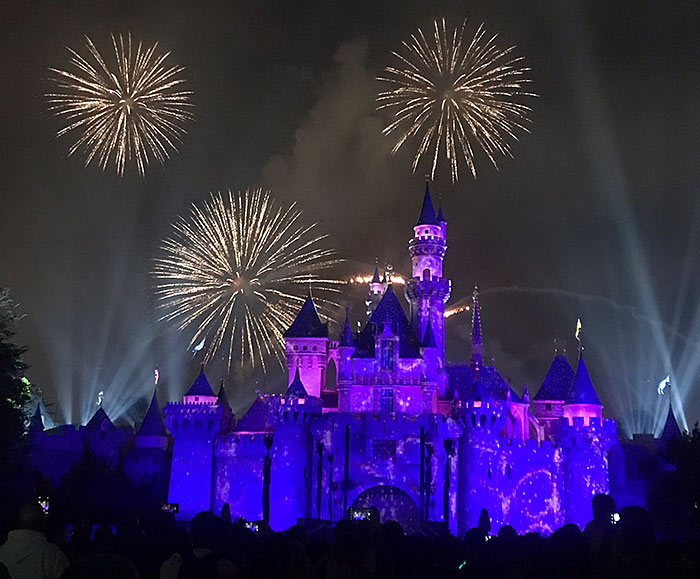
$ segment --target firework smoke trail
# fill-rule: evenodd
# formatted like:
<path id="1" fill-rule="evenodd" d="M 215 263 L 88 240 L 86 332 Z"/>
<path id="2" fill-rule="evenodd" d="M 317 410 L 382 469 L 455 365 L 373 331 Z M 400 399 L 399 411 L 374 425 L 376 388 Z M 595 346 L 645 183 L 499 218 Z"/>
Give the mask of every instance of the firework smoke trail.
<path id="1" fill-rule="evenodd" d="M 463 42 L 466 21 L 449 34 L 444 20 L 435 22 L 432 43 L 421 29 L 403 44 L 406 54 L 392 53 L 402 63 L 397 67 L 389 66 L 378 80 L 391 86 L 377 96 L 377 110 L 386 109 L 391 112 L 391 123 L 382 131 L 387 135 L 395 133 L 399 136 L 393 149 L 394 154 L 408 141 L 418 141 L 418 146 L 413 163 L 414 173 L 423 157 L 432 156 L 430 176 L 433 180 L 441 153 L 449 162 L 453 183 L 458 180 L 459 157 L 463 157 L 475 178 L 477 173 L 474 158 L 475 145 L 479 146 L 497 169 L 497 155 L 512 156 L 510 141 L 517 141 L 517 130 L 529 131 L 526 126 L 531 108 L 517 101 L 522 97 L 535 97 L 534 93 L 526 91 L 528 69 L 522 66 L 522 57 L 513 56 L 514 46 L 503 50 L 496 45 L 496 35 L 490 37 L 481 24 L 471 41 Z"/>
<path id="2" fill-rule="evenodd" d="M 214 193 L 200 206 L 194 205 L 188 218 L 180 218 L 173 226 L 172 234 L 161 243 L 162 256 L 154 260 L 153 273 L 157 281 L 156 295 L 166 312 L 161 319 L 177 321 L 179 331 L 192 326 L 194 330 L 189 349 L 206 339 L 205 362 L 224 346 L 230 368 L 235 354 L 241 365 L 260 366 L 266 371 L 266 359 L 273 357 L 282 365 L 284 360 L 283 332 L 291 325 L 311 288 L 316 302 L 327 315 L 336 304 L 328 296 L 346 282 L 318 275 L 341 261 L 323 243 L 327 236 L 316 232 L 316 224 L 306 225 L 301 220 L 302 212 L 293 204 L 285 209 L 276 207 L 269 193 L 259 190 L 235 193 Z"/>
<path id="3" fill-rule="evenodd" d="M 84 155 L 85 167 L 95 160 L 103 171 L 112 162 L 118 175 L 123 176 L 127 164 L 134 161 L 141 177 L 145 175 L 146 167 L 154 160 L 164 163 L 186 132 L 184 125 L 193 119 L 191 97 L 192 91 L 180 90 L 185 81 L 180 75 L 185 68 L 178 66 L 169 66 L 165 62 L 170 53 L 157 54 L 157 43 L 147 49 L 139 42 L 134 51 L 130 33 L 125 40 L 122 35 L 112 37 L 114 64 L 110 66 L 87 35 L 85 40 L 88 56 L 83 56 L 69 47 L 71 70 L 49 69 L 55 76 L 49 80 L 56 86 L 55 91 L 46 94 L 50 111 L 63 120 L 66 125 L 56 133 L 59 137 L 73 135 L 75 139 L 68 152 L 69 157 L 79 151 Z"/>
<path id="4" fill-rule="evenodd" d="M 509 286 L 499 286 L 480 291 L 480 296 L 485 296 L 503 293 L 515 293 L 533 295 L 547 295 L 574 299 L 590 303 L 606 305 L 616 311 L 628 314 L 635 320 L 644 322 L 653 326 L 657 326 L 661 327 L 674 336 L 687 343 L 690 341 L 688 337 L 681 333 L 674 327 L 656 318 L 641 313 L 632 306 L 624 304 L 620 304 L 606 297 L 592 294 L 582 294 L 567 290 L 555 288 L 545 288 L 525 287 L 514 285 Z M 462 307 L 468 308 L 468 306 L 455 306 L 449 311 L 456 310 L 463 311 Z M 466 301 L 471 302 L 471 296 L 459 301 Z"/>

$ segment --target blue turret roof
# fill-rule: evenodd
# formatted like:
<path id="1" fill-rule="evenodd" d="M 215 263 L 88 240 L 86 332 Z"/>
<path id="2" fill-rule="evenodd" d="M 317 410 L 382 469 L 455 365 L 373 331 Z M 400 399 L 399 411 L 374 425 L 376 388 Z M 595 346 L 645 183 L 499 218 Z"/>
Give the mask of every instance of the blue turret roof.
<path id="1" fill-rule="evenodd" d="M 660 439 L 665 442 L 666 442 L 674 438 L 677 438 L 681 436 L 681 430 L 675 418 L 671 405 L 670 404 L 665 424 Z"/>
<path id="2" fill-rule="evenodd" d="M 432 328 L 432 322 L 430 314 L 428 320 L 428 321 L 423 339 L 420 347 L 427 348 L 436 348 L 437 346 L 436 342 Z"/>
<path id="3" fill-rule="evenodd" d="M 284 338 L 328 338 L 328 329 L 326 325 L 321 322 L 315 306 L 311 297 L 309 295 L 306 299 L 300 311 L 292 324 L 284 334 Z"/>
<path id="4" fill-rule="evenodd" d="M 426 188 L 423 202 L 420 215 L 415 225 L 440 225 L 436 217 L 428 183 L 426 183 Z"/>
<path id="5" fill-rule="evenodd" d="M 354 357 L 370 358 L 374 357 L 375 333 L 382 330 L 387 323 L 399 340 L 399 358 L 420 358 L 420 343 L 414 332 L 398 299 L 393 290 L 393 286 L 390 284 L 372 314 L 369 321 L 357 336 Z"/>
<path id="6" fill-rule="evenodd" d="M 215 395 L 205 374 L 204 368 L 204 364 L 201 365 L 200 373 L 186 393 L 185 396 L 205 396 L 214 397 Z"/>
<path id="7" fill-rule="evenodd" d="M 437 217 L 438 222 L 445 222 L 446 224 L 446 220 L 444 216 L 442 205 L 440 205 Z"/>
<path id="8" fill-rule="evenodd" d="M 448 378 L 447 397 L 452 399 L 456 393 L 460 400 L 476 399 L 475 392 L 475 387 L 477 380 L 477 373 L 471 365 L 463 364 L 453 364 L 446 367 Z M 510 390 L 512 402 L 522 402 L 521 397 L 512 389 L 508 383 L 493 366 L 481 366 L 478 372 L 478 380 L 491 398 L 505 400 Z"/>
<path id="9" fill-rule="evenodd" d="M 545 378 L 540 388 L 534 397 L 534 400 L 559 400 L 564 401 L 571 387 L 574 377 L 574 372 L 565 356 L 557 353 L 552 362 Z"/>
<path id="10" fill-rule="evenodd" d="M 115 428 L 112 422 L 103 408 L 100 405 L 98 409 L 93 416 L 88 422 L 85 428 L 92 429 L 99 429 L 103 431 Z"/>
<path id="11" fill-rule="evenodd" d="M 375 268 L 373 276 L 371 283 L 381 283 L 380 275 L 379 274 L 378 268 L 376 265 Z"/>
<path id="12" fill-rule="evenodd" d="M 37 403 L 35 411 L 32 416 L 31 421 L 30 427 L 30 431 L 35 432 L 40 432 L 44 431 L 44 425 L 41 410 L 41 404 Z"/>
<path id="13" fill-rule="evenodd" d="M 167 436 L 167 432 L 162 412 L 158 402 L 156 391 L 154 393 L 147 411 L 137 433 L 137 436 L 141 435 L 150 436 Z"/>
<path id="14" fill-rule="evenodd" d="M 600 401 L 594 388 L 582 356 L 581 354 L 574 379 L 565 399 L 565 404 L 586 404 L 601 405 Z"/>
<path id="15" fill-rule="evenodd" d="M 231 408 L 227 395 L 223 379 L 222 380 L 220 386 L 219 392 L 217 396 L 217 404 L 230 410 Z"/>
<path id="16" fill-rule="evenodd" d="M 304 399 L 308 397 L 308 394 L 305 389 L 299 375 L 299 370 L 297 367 L 296 371 L 295 376 L 292 382 L 289 386 L 285 394 L 285 398 L 294 400 L 299 399 Z"/>
<path id="17" fill-rule="evenodd" d="M 258 397 L 256 400 L 236 426 L 234 430 L 240 432 L 266 432 L 272 430 L 273 426 L 270 414 L 270 405 L 267 397 Z"/>
<path id="18" fill-rule="evenodd" d="M 339 338 L 339 347 L 355 347 L 355 342 L 352 331 L 350 327 L 349 318 L 349 313 L 346 308 L 346 316 L 344 325 Z"/>

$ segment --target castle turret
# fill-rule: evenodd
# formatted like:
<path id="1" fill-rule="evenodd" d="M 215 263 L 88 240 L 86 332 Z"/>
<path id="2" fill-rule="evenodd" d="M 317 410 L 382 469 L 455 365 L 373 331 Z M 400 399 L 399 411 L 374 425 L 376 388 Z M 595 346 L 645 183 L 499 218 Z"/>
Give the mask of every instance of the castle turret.
<path id="1" fill-rule="evenodd" d="M 380 302 L 386 287 L 385 281 L 388 282 L 388 280 L 382 281 L 379 274 L 378 266 L 375 266 L 373 277 L 369 284 L 367 297 L 365 303 L 367 316 L 370 317 L 379 302 Z"/>
<path id="2" fill-rule="evenodd" d="M 428 182 L 426 188 L 420 215 L 414 229 L 414 236 L 409 242 L 409 251 L 412 262 L 412 276 L 405 285 L 405 294 L 411 309 L 411 323 L 416 336 L 424 336 L 429 317 L 432 312 L 432 328 L 436 343 L 439 366 L 444 367 L 444 305 L 449 298 L 451 289 L 451 280 L 442 277 L 443 261 L 447 247 L 446 242 L 446 223 L 440 211 L 442 222 L 435 214 Z"/>
<path id="3" fill-rule="evenodd" d="M 551 440 L 557 433 L 558 421 L 564 414 L 564 403 L 574 378 L 574 372 L 565 356 L 557 353 L 554 358 L 540 388 L 535 395 L 533 401 L 533 412 L 538 420 L 544 427 L 544 433 L 546 438 Z"/>
<path id="4" fill-rule="evenodd" d="M 321 414 L 322 407 L 320 399 L 309 395 L 297 371 L 285 394 L 279 399 L 278 418 L 275 426 L 274 441 L 271 451 L 270 522 L 274 529 L 286 529 L 297 523 L 298 518 L 311 517 L 311 498 L 313 443 L 310 427 L 312 420 Z"/>
<path id="5" fill-rule="evenodd" d="M 286 361 L 288 369 L 288 383 L 292 383 L 297 370 L 309 394 L 320 398 L 322 387 L 325 383 L 325 375 L 329 354 L 329 344 L 328 327 L 320 321 L 318 313 L 311 297 L 309 295 L 291 326 L 284 334 L 286 354 Z"/>
<path id="6" fill-rule="evenodd" d="M 682 432 L 676 420 L 671 403 L 669 403 L 669 407 L 664 427 L 659 439 L 662 444 L 666 444 L 673 439 L 680 438 L 682 434 Z"/>
<path id="7" fill-rule="evenodd" d="M 158 402 L 156 390 L 154 392 L 151 401 L 141 424 L 134 437 L 133 448 L 124 459 L 124 467 L 130 479 L 136 483 L 149 483 L 154 485 L 153 491 L 160 501 L 166 501 L 167 497 L 172 455 L 172 438 L 167 430 L 162 412 Z"/>
<path id="8" fill-rule="evenodd" d="M 202 362 L 199 375 L 185 394 L 183 400 L 184 404 L 216 404 L 217 398 L 210 385 L 205 374 L 204 364 Z"/>
<path id="9" fill-rule="evenodd" d="M 348 310 L 346 310 L 346 317 L 344 325 L 339 337 L 338 345 L 337 392 L 338 399 L 337 406 L 340 411 L 350 411 L 350 398 L 351 384 L 353 377 L 352 357 L 355 351 L 355 340 L 350 327 L 349 316 Z"/>
<path id="10" fill-rule="evenodd" d="M 590 418 L 602 418 L 602 405 L 594 388 L 584 361 L 582 353 L 581 353 L 574 379 L 564 401 L 563 414 L 572 423 L 573 418 L 579 417 L 584 419 L 584 424 L 588 424 Z"/>
<path id="11" fill-rule="evenodd" d="M 213 392 L 202 366 L 200 373 L 183 398 L 183 403 L 168 403 L 165 408 L 166 424 L 173 437 L 172 466 L 169 486 L 168 501 L 179 505 L 179 516 L 188 519 L 198 512 L 212 508 L 213 447 L 216 435 L 220 432 L 225 411 L 224 407 L 217 403 L 218 398 Z"/>
<path id="12" fill-rule="evenodd" d="M 425 334 L 421 343 L 421 353 L 423 357 L 423 375 L 421 376 L 422 408 L 423 413 L 437 413 L 437 401 L 438 373 L 439 371 L 437 355 L 437 347 L 429 316 L 428 325 L 427 323 Z"/>

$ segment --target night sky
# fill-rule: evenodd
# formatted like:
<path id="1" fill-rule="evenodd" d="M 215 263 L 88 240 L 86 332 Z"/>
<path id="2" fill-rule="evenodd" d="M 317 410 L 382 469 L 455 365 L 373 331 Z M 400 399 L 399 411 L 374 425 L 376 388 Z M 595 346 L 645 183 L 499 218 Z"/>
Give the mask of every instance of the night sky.
<path id="1" fill-rule="evenodd" d="M 41 388 L 58 421 L 83 419 L 94 411 L 97 391 L 104 390 L 106 411 L 119 415 L 152 390 L 154 366 L 162 375 L 161 402 L 179 397 L 198 371 L 186 347 L 190 338 L 158 323 L 148 270 L 171 221 L 213 190 L 268 186 L 281 202 L 298 201 L 309 220 L 319 221 L 351 272 L 356 264 L 391 263 L 398 272 L 410 272 L 407 245 L 421 203 L 425 166 L 412 176 L 410 151 L 391 157 L 391 142 L 380 134 L 386 120 L 373 111 L 378 76 L 404 38 L 444 15 L 453 26 L 466 17 L 470 33 L 483 21 L 504 45 L 515 44 L 530 68 L 535 93 L 532 131 L 513 146 L 514 159 L 502 159 L 498 172 L 479 156 L 476 182 L 462 166 L 462 180 L 454 187 L 442 172 L 431 187 L 441 197 L 449 227 L 445 274 L 453 280 L 452 305 L 468 298 L 475 283 L 481 287 L 485 353 L 520 392 L 526 382 L 535 392 L 551 360 L 555 337 L 576 363 L 575 319 L 582 318 L 586 362 L 608 415 L 619 418 L 623 432 L 659 428 L 669 401 L 655 394 L 658 380 L 672 373 L 674 405 L 691 425 L 700 417 L 700 318 L 698 314 L 700 217 L 697 200 L 700 177 L 700 22 L 694 2 L 576 2 L 572 0 L 318 2 L 98 2 L 17 2 L 3 10 L 0 39 L 2 59 L 2 148 L 0 178 L 0 286 L 7 286 L 25 314 L 17 341 L 28 346 L 29 378 Z M 198 116 L 179 150 L 164 166 L 152 166 L 143 180 L 133 173 L 122 179 L 66 155 L 68 142 L 54 137 L 61 124 L 46 111 L 47 66 L 66 67 L 66 46 L 80 48 L 85 34 L 107 52 L 110 33 L 126 33 L 171 52 L 171 62 L 185 65 Z M 282 372 L 257 382 L 233 374 L 227 381 L 238 406 L 250 403 L 256 389 L 281 391 Z M 448 358 L 456 361 L 468 358 L 469 313 L 448 319 Z M 362 292 L 354 291 L 342 301 L 361 302 Z M 216 384 L 223 375 L 214 367 L 209 378 Z M 360 303 L 351 313 L 360 320 Z"/>

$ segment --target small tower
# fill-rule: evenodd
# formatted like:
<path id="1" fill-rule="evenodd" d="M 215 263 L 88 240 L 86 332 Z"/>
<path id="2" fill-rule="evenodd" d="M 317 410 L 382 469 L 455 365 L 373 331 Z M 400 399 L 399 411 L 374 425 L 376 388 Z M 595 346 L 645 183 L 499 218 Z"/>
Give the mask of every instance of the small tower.
<path id="1" fill-rule="evenodd" d="M 338 397 L 338 401 L 337 406 L 340 411 L 350 411 L 350 393 L 353 376 L 352 357 L 355 351 L 355 340 L 350 327 L 349 316 L 348 310 L 346 308 L 346 319 L 338 341 L 337 393 Z"/>
<path id="2" fill-rule="evenodd" d="M 385 282 L 389 280 L 381 281 L 378 268 L 375 264 L 375 266 L 373 277 L 369 284 L 367 297 L 365 303 L 367 316 L 370 317 L 379 302 L 380 302 L 386 288 Z"/>
<path id="3" fill-rule="evenodd" d="M 422 413 L 437 413 L 437 394 L 439 369 L 437 355 L 437 347 L 434 335 L 432 329 L 432 325 L 429 316 L 429 319 L 420 349 L 423 360 L 423 373 L 421 377 L 422 409 Z"/>
<path id="4" fill-rule="evenodd" d="M 298 372 L 310 395 L 320 398 L 322 387 L 325 383 L 325 374 L 329 356 L 329 345 L 328 327 L 320 321 L 318 313 L 310 295 L 305 301 L 296 318 L 288 330 L 284 333 L 286 356 L 289 378 L 287 382 L 291 383 Z"/>
<path id="5" fill-rule="evenodd" d="M 556 352 L 554 358 L 542 383 L 533 400 L 533 414 L 544 427 L 544 434 L 546 438 L 552 440 L 558 430 L 558 421 L 564 414 L 564 403 L 574 378 L 574 372 L 565 356 Z"/>
<path id="6" fill-rule="evenodd" d="M 563 408 L 563 416 L 568 419 L 571 425 L 574 418 L 583 418 L 584 425 L 588 425 L 591 418 L 602 418 L 602 405 L 593 386 L 581 352 L 575 376 L 570 389 L 566 396 Z"/>
<path id="7" fill-rule="evenodd" d="M 173 437 L 172 466 L 169 484 L 168 501 L 179 504 L 179 516 L 186 519 L 203 510 L 209 510 L 212 506 L 213 447 L 215 438 L 221 430 L 224 408 L 217 402 L 218 398 L 213 392 L 202 365 L 200 373 L 183 397 L 183 403 L 168 403 L 165 408 L 166 424 Z"/>
<path id="8" fill-rule="evenodd" d="M 199 375 L 185 394 L 183 400 L 184 404 L 216 404 L 217 398 L 210 385 L 205 374 L 204 364 L 202 363 L 200 367 L 200 371 Z"/>
<path id="9" fill-rule="evenodd" d="M 124 459 L 124 467 L 130 479 L 136 483 L 151 483 L 155 485 L 154 491 L 159 500 L 166 501 L 167 497 L 172 455 L 172 438 L 166 428 L 163 415 L 157 399 L 157 394 L 155 389 L 151 401 L 141 424 L 134 437 L 134 444 L 133 448 Z"/>
<path id="10" fill-rule="evenodd" d="M 309 395 L 297 371 L 285 394 L 279 399 L 278 416 L 275 426 L 274 441 L 271 451 L 270 518 L 271 525 L 275 528 L 286 529 L 297 523 L 298 519 L 311 516 L 311 495 L 313 448 L 313 439 L 310 429 L 312 421 L 321 414 L 322 407 L 320 398 Z"/>
<path id="11" fill-rule="evenodd" d="M 440 214 L 442 221 L 436 216 L 428 183 L 427 184 L 420 214 L 414 229 L 414 236 L 409 242 L 409 251 L 412 262 L 412 276 L 405 285 L 405 294 L 411 308 L 411 324 L 415 333 L 419 337 L 424 336 L 428 319 L 432 313 L 433 332 L 436 343 L 439 366 L 444 368 L 444 306 L 450 295 L 451 287 L 450 280 L 442 277 L 443 260 L 446 252 L 446 224 L 441 210 Z"/>
<path id="12" fill-rule="evenodd" d="M 674 439 L 682 437 L 682 432 L 677 422 L 673 412 L 672 405 L 669 400 L 669 408 L 663 430 L 658 440 L 663 444 L 668 444 L 668 442 Z"/>

